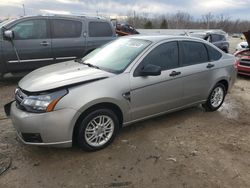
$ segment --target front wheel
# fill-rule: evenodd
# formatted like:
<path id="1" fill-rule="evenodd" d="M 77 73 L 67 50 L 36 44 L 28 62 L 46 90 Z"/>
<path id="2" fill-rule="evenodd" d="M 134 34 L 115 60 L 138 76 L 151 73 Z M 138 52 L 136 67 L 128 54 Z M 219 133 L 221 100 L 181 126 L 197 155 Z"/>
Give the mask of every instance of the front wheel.
<path id="1" fill-rule="evenodd" d="M 99 109 L 93 111 L 86 116 L 82 121 L 78 129 L 77 141 L 79 146 L 83 149 L 88 151 L 92 151 L 101 149 L 109 145 L 114 139 L 118 131 L 119 127 L 119 121 L 115 113 L 112 111 L 108 109 Z"/>
<path id="2" fill-rule="evenodd" d="M 224 101 L 225 95 L 226 95 L 226 91 L 225 86 L 221 83 L 217 83 L 213 89 L 212 90 L 205 104 L 201 105 L 207 110 L 205 111 L 215 111 L 220 108 Z"/>

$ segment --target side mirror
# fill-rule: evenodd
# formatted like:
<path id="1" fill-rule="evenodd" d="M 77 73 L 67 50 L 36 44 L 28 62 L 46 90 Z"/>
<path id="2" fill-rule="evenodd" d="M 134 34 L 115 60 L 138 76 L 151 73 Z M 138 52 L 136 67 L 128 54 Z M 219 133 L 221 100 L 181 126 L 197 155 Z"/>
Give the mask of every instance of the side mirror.
<path id="1" fill-rule="evenodd" d="M 8 30 L 4 31 L 4 36 L 5 38 L 10 40 L 14 39 L 14 32 L 11 30 Z"/>
<path id="2" fill-rule="evenodd" d="M 143 76 L 156 76 L 161 75 L 161 68 L 162 67 L 158 66 L 152 64 L 148 64 L 142 68 L 140 72 L 140 75 Z"/>

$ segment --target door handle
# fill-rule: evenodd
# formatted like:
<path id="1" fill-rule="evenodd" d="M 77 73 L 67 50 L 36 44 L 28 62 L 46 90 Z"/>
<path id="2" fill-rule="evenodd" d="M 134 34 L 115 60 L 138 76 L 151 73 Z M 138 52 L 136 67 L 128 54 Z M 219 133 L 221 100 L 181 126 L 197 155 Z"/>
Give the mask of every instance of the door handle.
<path id="1" fill-rule="evenodd" d="M 169 76 L 174 77 L 181 74 L 181 72 L 173 71 L 169 74 Z"/>
<path id="2" fill-rule="evenodd" d="M 40 45 L 45 46 L 47 46 L 51 44 L 46 41 L 44 41 L 40 43 Z"/>
<path id="3" fill-rule="evenodd" d="M 207 66 L 207 68 L 211 68 L 215 66 L 214 64 L 209 63 Z"/>

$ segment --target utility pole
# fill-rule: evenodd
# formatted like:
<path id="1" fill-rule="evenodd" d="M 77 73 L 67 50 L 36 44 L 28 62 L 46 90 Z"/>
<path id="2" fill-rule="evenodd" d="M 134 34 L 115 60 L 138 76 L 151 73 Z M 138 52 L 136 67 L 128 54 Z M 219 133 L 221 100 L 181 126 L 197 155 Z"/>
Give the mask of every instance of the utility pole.
<path id="1" fill-rule="evenodd" d="M 25 8 L 24 4 L 22 5 L 23 7 L 23 16 L 25 16 L 26 15 Z"/>
<path id="2" fill-rule="evenodd" d="M 134 15 L 133 23 L 133 27 L 135 27 L 135 21 L 136 13 L 134 9 L 134 11 L 133 14 L 134 12 L 133 17 Z"/>

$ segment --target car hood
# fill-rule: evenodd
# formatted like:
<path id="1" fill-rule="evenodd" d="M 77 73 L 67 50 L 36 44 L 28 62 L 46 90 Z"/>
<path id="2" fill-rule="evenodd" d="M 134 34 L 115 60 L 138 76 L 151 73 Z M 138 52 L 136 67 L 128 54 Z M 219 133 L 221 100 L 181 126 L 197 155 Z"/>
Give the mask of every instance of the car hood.
<path id="1" fill-rule="evenodd" d="M 101 70 L 94 68 L 72 61 L 67 61 L 69 62 L 60 63 L 44 67 L 36 70 L 30 73 L 20 80 L 19 87 L 26 91 L 31 92 L 38 92 L 50 90 L 70 85 L 75 84 L 83 83 L 87 83 L 113 76 L 114 74 Z"/>
<path id="2" fill-rule="evenodd" d="M 250 30 L 246 32 L 243 32 L 244 35 L 248 44 L 249 47 L 250 45 Z"/>

